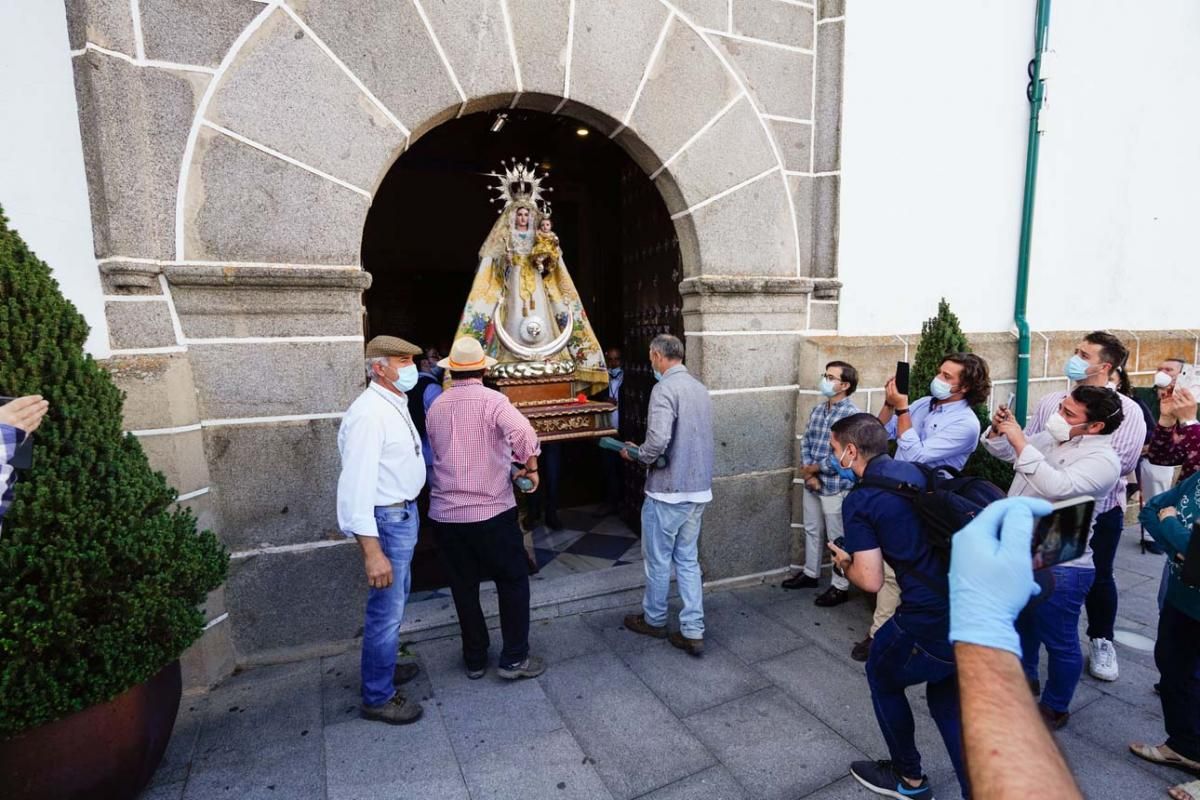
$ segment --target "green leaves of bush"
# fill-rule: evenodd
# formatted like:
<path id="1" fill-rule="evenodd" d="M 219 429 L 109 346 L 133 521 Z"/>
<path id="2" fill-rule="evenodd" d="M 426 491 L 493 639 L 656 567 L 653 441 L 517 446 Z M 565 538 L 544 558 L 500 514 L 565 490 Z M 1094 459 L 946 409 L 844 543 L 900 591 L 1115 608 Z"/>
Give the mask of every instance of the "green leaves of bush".
<path id="1" fill-rule="evenodd" d="M 51 404 L 48 416 L 35 436 L 33 469 L 21 474 L 0 539 L 0 736 L 7 736 L 104 701 L 149 678 L 178 657 L 200 635 L 204 619 L 197 607 L 225 578 L 229 556 L 211 531 L 198 533 L 191 512 L 173 507 L 175 493 L 161 473 L 152 471 L 137 439 L 122 432 L 122 396 L 107 374 L 82 348 L 89 329 L 80 314 L 62 295 L 47 266 L 33 255 L 0 212 L 0 395 L 43 394 Z"/>

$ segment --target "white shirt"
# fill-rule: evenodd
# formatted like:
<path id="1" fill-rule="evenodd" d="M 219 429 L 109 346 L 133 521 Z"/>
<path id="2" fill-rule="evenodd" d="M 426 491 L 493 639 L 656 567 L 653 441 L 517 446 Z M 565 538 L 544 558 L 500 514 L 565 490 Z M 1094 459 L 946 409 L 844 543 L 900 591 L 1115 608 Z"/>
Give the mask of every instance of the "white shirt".
<path id="1" fill-rule="evenodd" d="M 337 510 L 339 529 L 347 536 L 378 536 L 374 508 L 417 499 L 426 479 L 426 466 L 421 453 L 421 446 L 404 397 L 391 392 L 372 382 L 348 409 L 341 422 L 337 439 L 342 465 L 337 491 Z"/>
<path id="2" fill-rule="evenodd" d="M 1095 516 L 1101 509 L 1100 504 L 1121 477 L 1121 463 L 1112 445 L 1112 435 L 1079 435 L 1063 443 L 1056 442 L 1046 431 L 1028 436 L 1026 446 L 1018 457 L 1006 437 L 988 438 L 984 435 L 982 440 L 987 450 L 998 458 L 1013 464 L 1015 473 L 1008 495 L 1038 497 L 1054 502 L 1080 496 L 1092 496 L 1096 503 L 1091 524 L 1094 528 Z M 1092 552 L 1089 544 L 1080 558 L 1063 564 L 1061 566 L 1093 568 Z"/>

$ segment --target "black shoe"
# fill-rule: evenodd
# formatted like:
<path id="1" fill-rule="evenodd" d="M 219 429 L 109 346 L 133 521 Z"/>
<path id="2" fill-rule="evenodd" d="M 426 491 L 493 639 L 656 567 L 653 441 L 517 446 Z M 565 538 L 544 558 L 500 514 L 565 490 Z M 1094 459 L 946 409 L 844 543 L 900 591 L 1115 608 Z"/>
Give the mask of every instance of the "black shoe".
<path id="1" fill-rule="evenodd" d="M 1040 696 L 1041 692 L 1040 680 L 1036 678 L 1028 678 L 1027 676 L 1026 680 L 1033 696 L 1036 698 Z"/>
<path id="2" fill-rule="evenodd" d="M 1155 540 L 1144 540 L 1142 544 L 1147 553 L 1158 555 L 1162 555 L 1164 551 L 1160 545 Z"/>
<path id="3" fill-rule="evenodd" d="M 809 576 L 802 572 L 800 572 L 795 575 L 781 582 L 781 587 L 790 590 L 796 589 L 815 588 L 819 585 L 818 579 Z"/>
<path id="4" fill-rule="evenodd" d="M 863 786 L 874 793 L 903 800 L 910 798 L 921 798 L 925 800 L 932 800 L 933 796 L 932 789 L 927 776 L 922 776 L 920 785 L 913 787 L 899 775 L 890 760 L 858 761 L 851 763 L 850 774 Z"/>
<path id="5" fill-rule="evenodd" d="M 845 590 L 840 589 L 830 586 L 826 591 L 813 600 L 815 605 L 821 607 L 833 607 L 844 603 L 849 600 L 849 592 Z"/>
<path id="6" fill-rule="evenodd" d="M 414 662 L 404 662 L 396 664 L 393 677 L 393 685 L 398 686 L 407 683 L 415 678 L 419 672 L 419 666 Z"/>
<path id="7" fill-rule="evenodd" d="M 1058 730 L 1064 727 L 1068 723 L 1070 716 L 1070 712 L 1057 712 L 1039 703 L 1038 710 L 1044 722 L 1050 730 Z"/>
<path id="8" fill-rule="evenodd" d="M 863 662 L 867 661 L 873 639 L 869 634 L 865 639 L 855 644 L 852 649 L 851 654 L 852 659 L 856 661 Z"/>

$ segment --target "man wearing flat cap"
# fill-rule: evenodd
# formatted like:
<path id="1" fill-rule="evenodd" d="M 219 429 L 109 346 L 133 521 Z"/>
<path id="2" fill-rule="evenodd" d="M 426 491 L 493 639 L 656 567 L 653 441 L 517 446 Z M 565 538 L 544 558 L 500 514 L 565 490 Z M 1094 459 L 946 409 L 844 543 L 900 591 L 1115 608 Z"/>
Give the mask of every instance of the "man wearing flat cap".
<path id="1" fill-rule="evenodd" d="M 405 340 L 389 336 L 377 336 L 368 343 L 364 354 L 368 386 L 349 408 L 340 424 L 337 441 L 342 464 L 337 493 L 338 525 L 344 535 L 355 537 L 361 547 L 369 590 L 365 613 L 361 662 L 362 715 L 366 718 L 394 724 L 414 723 L 424 711 L 419 703 L 406 697 L 395 688 L 417 676 L 416 664 L 397 665 L 400 626 L 411 583 L 410 566 L 420 527 L 416 500 L 425 483 L 426 473 L 420 437 L 410 415 L 405 393 L 415 386 L 419 374 L 412 358 L 422 350 Z"/>
<path id="2" fill-rule="evenodd" d="M 537 435 L 529 422 L 503 394 L 483 386 L 482 380 L 487 368 L 495 363 L 473 337 L 463 337 L 454 342 L 449 356 L 438 364 L 449 371 L 452 383 L 433 403 L 425 421 L 432 451 L 430 516 L 438 546 L 450 577 L 450 586 L 460 625 L 465 668 L 469 679 L 481 679 L 486 672 L 490 641 L 479 597 L 480 582 L 491 579 L 496 587 L 503 643 L 498 662 L 498 676 L 510 680 L 538 677 L 545 669 L 542 659 L 529 654 L 529 590 L 528 569 L 510 472 L 514 462 L 521 465 L 516 476 L 527 477 L 536 490 L 539 447 Z"/>

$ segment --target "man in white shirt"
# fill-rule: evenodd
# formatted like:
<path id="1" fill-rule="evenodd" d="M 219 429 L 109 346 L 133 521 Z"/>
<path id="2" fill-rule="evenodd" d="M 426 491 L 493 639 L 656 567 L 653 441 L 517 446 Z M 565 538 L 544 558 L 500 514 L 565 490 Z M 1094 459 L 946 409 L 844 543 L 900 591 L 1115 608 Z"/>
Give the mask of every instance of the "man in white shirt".
<path id="1" fill-rule="evenodd" d="M 1058 411 L 1048 418 L 1043 431 L 1027 437 L 1008 409 L 1000 406 L 982 442 L 991 454 L 1014 465 L 1015 474 L 1008 496 L 1038 497 L 1052 502 L 1082 496 L 1092 497 L 1096 504 L 1090 526 L 1094 529 L 1099 505 L 1121 478 L 1121 463 L 1112 445 L 1112 435 L 1125 420 L 1121 397 L 1109 388 L 1081 385 L 1061 400 Z M 1097 574 L 1090 545 L 1080 557 L 1037 573 L 1044 590 L 1035 605 L 1020 615 L 1016 627 L 1020 635 L 1023 669 L 1033 691 L 1041 694 L 1040 713 L 1049 726 L 1058 730 L 1069 720 L 1068 708 L 1084 668 L 1077 625 L 1085 600 Z M 1048 654 L 1048 676 L 1044 693 L 1038 679 L 1039 649 L 1044 644 Z"/>
<path id="2" fill-rule="evenodd" d="M 368 386 L 344 414 L 338 433 L 338 446 L 342 464 L 337 493 L 338 526 L 344 535 L 356 537 L 362 551 L 369 590 L 365 614 L 361 663 L 362 716 L 396 725 L 415 722 L 424 712 L 420 704 L 405 697 L 395 687 L 414 678 L 418 670 L 414 664 L 396 665 L 400 627 L 411 582 L 410 566 L 420 527 L 416 500 L 427 478 L 420 438 L 409 411 L 405 392 L 415 387 L 419 375 L 412 357 L 421 353 L 421 349 L 397 337 L 379 336 L 367 343 L 365 357 Z"/>

